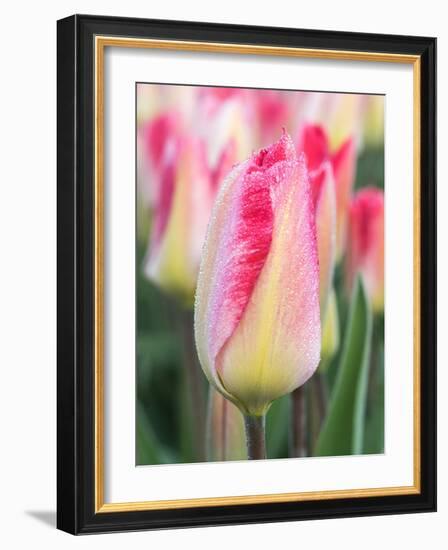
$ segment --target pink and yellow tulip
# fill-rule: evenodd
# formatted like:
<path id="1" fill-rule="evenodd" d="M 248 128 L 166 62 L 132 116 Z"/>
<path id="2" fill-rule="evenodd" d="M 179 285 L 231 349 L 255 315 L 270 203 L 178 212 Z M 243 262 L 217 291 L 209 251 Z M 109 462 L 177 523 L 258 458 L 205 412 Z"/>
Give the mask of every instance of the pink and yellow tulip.
<path id="1" fill-rule="evenodd" d="M 346 264 L 346 281 L 348 292 L 352 288 L 356 275 L 360 274 L 362 278 L 374 312 L 380 312 L 384 310 L 384 194 L 380 189 L 368 187 L 361 190 L 354 196 L 349 209 L 349 223 L 348 244 Z"/>
<path id="2" fill-rule="evenodd" d="M 145 263 L 145 272 L 149 279 L 169 294 L 176 296 L 186 307 L 192 307 L 193 304 L 202 247 L 215 193 L 206 161 L 204 146 L 199 139 L 188 136 L 179 136 L 169 139 L 165 146 L 159 168 L 159 189 L 156 196 L 157 200 L 154 206 L 151 239 Z"/>
<path id="3" fill-rule="evenodd" d="M 319 127 L 305 126 L 299 141 L 299 151 L 303 151 L 308 167 L 314 208 L 315 212 L 320 274 L 320 280 L 319 287 L 321 319 L 324 319 L 329 295 L 332 285 L 336 253 L 336 208 L 335 185 L 332 166 L 326 155 L 327 147 L 325 135 Z"/>
<path id="4" fill-rule="evenodd" d="M 304 151 L 307 159 L 308 168 L 312 177 L 315 181 L 314 187 L 318 192 L 324 178 L 323 165 L 328 162 L 331 166 L 331 172 L 334 179 L 336 206 L 336 260 L 340 260 L 345 250 L 347 226 L 347 211 L 355 178 L 356 162 L 356 152 L 354 139 L 350 137 L 346 139 L 338 149 L 334 151 L 330 150 L 329 142 L 327 134 L 323 127 L 318 125 L 304 125 L 298 140 L 298 152 Z"/>
<path id="5" fill-rule="evenodd" d="M 291 138 L 285 132 L 278 142 L 260 151 L 233 169 L 221 189 L 214 207 L 204 247 L 195 301 L 195 337 L 201 365 L 210 383 L 247 416 L 260 417 L 265 414 L 273 400 L 292 391 L 306 382 L 319 365 L 321 338 L 319 303 L 319 271 L 315 221 L 307 171 L 303 157 L 298 159 Z"/>

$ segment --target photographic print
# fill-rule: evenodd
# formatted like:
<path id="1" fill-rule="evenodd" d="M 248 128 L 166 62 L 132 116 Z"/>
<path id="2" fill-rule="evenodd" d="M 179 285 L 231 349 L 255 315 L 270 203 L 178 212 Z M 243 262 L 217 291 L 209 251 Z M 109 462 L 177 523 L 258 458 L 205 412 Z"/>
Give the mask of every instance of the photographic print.
<path id="1" fill-rule="evenodd" d="M 430 511 L 436 510 L 436 162 L 436 42 L 434 38 L 78 15 L 58 20 L 58 528 L 73 534 L 316 519 Z"/>
<path id="2" fill-rule="evenodd" d="M 384 95 L 197 86 L 138 82 L 136 86 L 136 465 L 149 465 L 374 454 L 384 453 Z"/>

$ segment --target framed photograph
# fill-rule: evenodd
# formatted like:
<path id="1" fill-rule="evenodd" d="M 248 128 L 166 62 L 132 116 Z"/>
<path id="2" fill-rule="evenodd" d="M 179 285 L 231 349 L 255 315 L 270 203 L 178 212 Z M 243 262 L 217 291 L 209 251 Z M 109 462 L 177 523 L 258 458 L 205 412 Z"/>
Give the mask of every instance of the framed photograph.
<path id="1" fill-rule="evenodd" d="M 73 534 L 432 511 L 436 509 L 436 90 L 436 38 L 431 38 L 74 15 L 58 23 L 58 528 Z"/>

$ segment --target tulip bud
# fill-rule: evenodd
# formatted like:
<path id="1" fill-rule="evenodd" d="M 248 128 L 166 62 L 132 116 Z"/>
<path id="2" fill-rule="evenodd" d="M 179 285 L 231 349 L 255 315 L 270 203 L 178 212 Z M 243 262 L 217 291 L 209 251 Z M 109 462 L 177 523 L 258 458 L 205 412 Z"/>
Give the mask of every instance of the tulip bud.
<path id="1" fill-rule="evenodd" d="M 195 335 L 199 358 L 206 376 L 216 389 L 239 407 L 243 414 L 253 417 L 263 417 L 273 400 L 292 391 L 306 382 L 318 366 L 320 355 L 319 274 L 315 223 L 308 177 L 303 157 L 298 160 L 291 138 L 285 132 L 280 140 L 234 168 L 223 185 L 214 206 L 203 251 L 195 304 Z"/>
<path id="2" fill-rule="evenodd" d="M 166 146 L 160 168 L 160 190 L 154 210 L 151 240 L 145 263 L 145 272 L 148 278 L 169 294 L 174 295 L 187 307 L 192 307 L 193 303 L 202 248 L 214 196 L 203 145 L 198 139 L 184 136 L 170 141 Z"/>
<path id="3" fill-rule="evenodd" d="M 319 290 L 321 319 L 324 319 L 329 293 L 332 286 L 336 249 L 336 209 L 335 186 L 332 167 L 328 157 L 328 151 L 326 137 L 321 127 L 317 126 L 305 126 L 299 140 L 299 150 L 305 153 L 311 186 L 311 191 L 315 213 L 316 223 L 320 276 Z"/>
<path id="4" fill-rule="evenodd" d="M 350 292 L 357 274 L 361 274 L 373 311 L 378 313 L 384 310 L 384 194 L 379 188 L 367 187 L 358 192 L 353 198 L 349 210 L 349 220 L 348 243 L 346 265 L 346 277 L 347 291 Z"/>
<path id="5" fill-rule="evenodd" d="M 314 194 L 319 192 L 324 176 L 322 167 L 327 161 L 331 164 L 336 200 L 336 246 L 335 259 L 339 261 L 345 251 L 347 213 L 348 205 L 355 178 L 356 158 L 355 142 L 351 137 L 347 139 L 338 150 L 331 153 L 327 134 L 321 125 L 305 125 L 302 129 L 298 142 L 298 151 L 306 154 L 308 168 L 310 172 Z"/>
<path id="6" fill-rule="evenodd" d="M 155 207 L 159 200 L 159 193 L 161 193 L 161 170 L 167 145 L 179 136 L 181 132 L 182 123 L 180 114 L 177 111 L 172 110 L 165 111 L 144 123 L 140 128 L 137 136 L 138 144 L 137 151 L 139 154 L 137 159 L 139 174 L 138 180 L 139 184 L 139 192 L 147 207 L 151 209 Z"/>
<path id="7" fill-rule="evenodd" d="M 208 430 L 208 460 L 213 461 L 242 460 L 247 458 L 245 433 L 243 417 L 237 407 L 224 397 L 212 387 L 210 387 L 209 401 Z"/>
<path id="8" fill-rule="evenodd" d="M 356 150 L 353 138 L 348 138 L 332 156 L 333 171 L 336 185 L 336 193 L 337 215 L 336 225 L 337 229 L 336 238 L 336 257 L 339 261 L 346 250 L 347 230 L 347 216 L 349 204 L 353 186 L 355 181 L 356 161 Z"/>
<path id="9" fill-rule="evenodd" d="M 332 287 L 336 253 L 336 209 L 335 188 L 333 176 L 330 164 L 326 163 L 322 168 L 323 179 L 316 199 L 315 210 L 320 277 L 319 290 L 321 318 L 324 318 L 327 306 L 330 291 Z"/>

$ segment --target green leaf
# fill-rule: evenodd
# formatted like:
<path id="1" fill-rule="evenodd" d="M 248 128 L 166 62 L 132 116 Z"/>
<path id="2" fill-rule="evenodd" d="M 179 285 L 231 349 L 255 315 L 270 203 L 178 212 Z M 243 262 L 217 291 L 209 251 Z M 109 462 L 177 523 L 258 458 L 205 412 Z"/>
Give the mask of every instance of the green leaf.
<path id="1" fill-rule="evenodd" d="M 266 442 L 268 457 L 271 458 L 288 458 L 288 431 L 290 412 L 290 396 L 286 395 L 274 401 L 271 406 L 267 414 L 266 421 Z"/>
<path id="2" fill-rule="evenodd" d="M 353 290 L 341 358 L 335 383 L 332 393 L 328 413 L 317 442 L 316 451 L 316 456 L 332 456 L 356 454 L 362 452 L 364 432 L 370 348 L 372 329 L 372 316 L 362 281 L 358 279 Z"/>
<path id="3" fill-rule="evenodd" d="M 381 331 L 381 342 L 377 341 L 375 347 L 375 338 L 373 338 L 374 356 L 375 361 L 372 366 L 374 369 L 374 376 L 370 378 L 371 387 L 369 387 L 369 393 L 371 397 L 370 404 L 368 400 L 367 409 L 363 454 L 378 454 L 384 452 L 384 354 L 383 333 L 384 329 L 382 323 L 379 328 L 374 325 L 374 333 Z"/>

